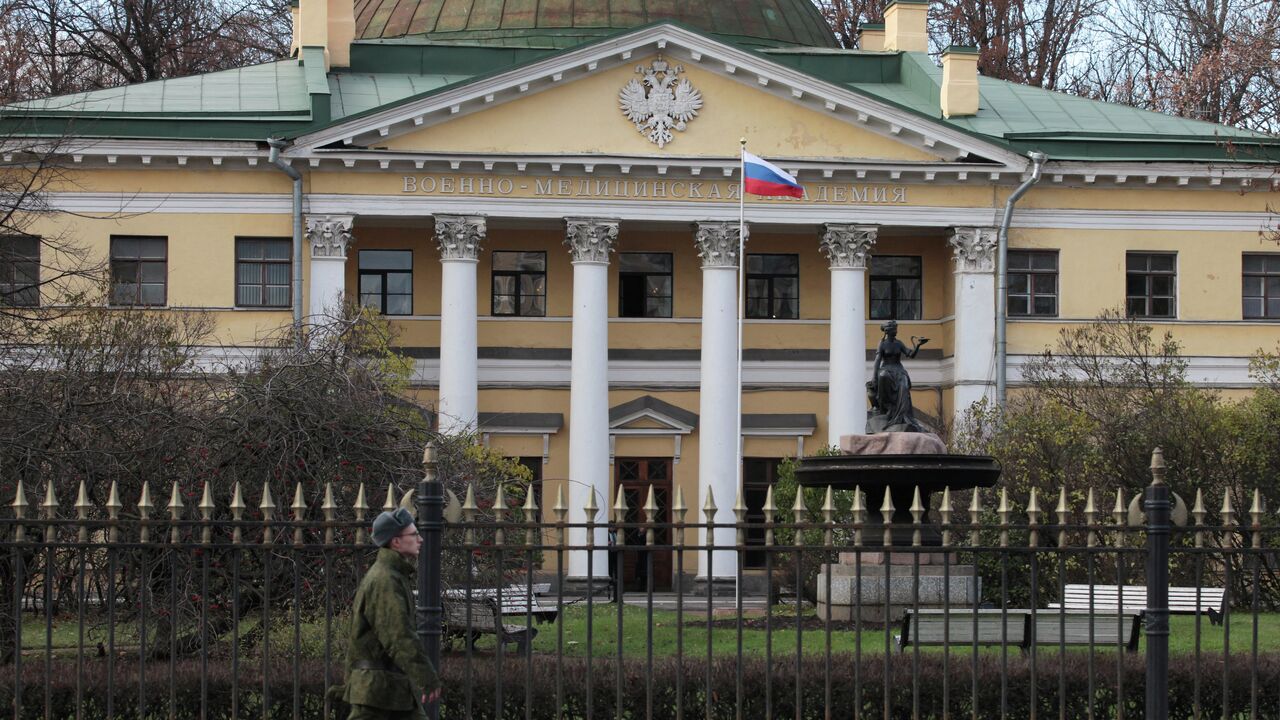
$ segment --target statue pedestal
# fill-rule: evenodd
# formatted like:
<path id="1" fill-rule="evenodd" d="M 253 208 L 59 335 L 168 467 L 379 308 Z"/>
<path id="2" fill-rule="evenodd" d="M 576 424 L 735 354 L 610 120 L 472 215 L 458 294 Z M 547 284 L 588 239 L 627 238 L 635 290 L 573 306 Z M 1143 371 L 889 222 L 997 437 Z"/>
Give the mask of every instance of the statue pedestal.
<path id="1" fill-rule="evenodd" d="M 857 553 L 841 553 L 839 563 L 824 565 L 817 577 L 817 615 L 824 620 L 869 622 L 879 624 L 899 621 L 905 609 L 971 608 L 980 596 L 980 582 L 973 565 L 956 565 L 954 554 L 949 558 L 942 552 L 921 552 L 918 568 L 911 552 L 862 552 L 859 557 Z M 828 577 L 830 577 L 830 592 L 828 596 Z"/>

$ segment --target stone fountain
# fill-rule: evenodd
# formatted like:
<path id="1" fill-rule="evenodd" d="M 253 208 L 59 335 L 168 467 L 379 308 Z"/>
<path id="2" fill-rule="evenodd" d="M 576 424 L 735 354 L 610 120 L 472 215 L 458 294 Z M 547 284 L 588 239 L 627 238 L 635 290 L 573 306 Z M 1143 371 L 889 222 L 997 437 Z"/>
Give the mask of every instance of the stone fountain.
<path id="1" fill-rule="evenodd" d="M 911 509 L 918 487 L 924 509 L 920 541 L 925 548 L 940 546 L 942 538 L 929 511 L 931 494 L 949 488 L 954 491 L 994 486 L 1002 469 L 992 457 L 948 454 L 943 441 L 916 421 L 910 397 L 911 382 L 901 359 L 914 358 L 927 338 L 914 339 L 911 349 L 896 338 L 897 326 L 892 320 L 881 327 L 885 335 L 878 348 L 869 392 L 868 435 L 849 435 L 841 438 L 842 455 L 803 458 L 796 472 L 800 486 L 862 491 L 865 510 L 862 546 L 880 549 L 840 554 L 838 563 L 824 565 L 817 579 L 818 614 L 836 620 L 852 620 L 860 597 L 862 621 L 885 622 L 888 597 L 888 621 L 896 620 L 906 608 L 972 607 L 980 596 L 980 581 L 972 565 L 959 565 L 954 553 L 909 550 L 915 541 Z M 893 504 L 889 545 L 885 546 L 881 511 L 887 493 Z M 918 571 L 919 587 L 914 586 Z"/>

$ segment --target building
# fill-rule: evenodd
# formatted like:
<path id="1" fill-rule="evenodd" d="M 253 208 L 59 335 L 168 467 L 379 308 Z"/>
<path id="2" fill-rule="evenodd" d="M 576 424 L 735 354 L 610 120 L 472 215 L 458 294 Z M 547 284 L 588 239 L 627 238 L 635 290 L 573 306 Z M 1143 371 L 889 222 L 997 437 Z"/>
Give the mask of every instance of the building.
<path id="1" fill-rule="evenodd" d="M 111 259 L 120 304 L 209 309 L 225 337 L 248 345 L 263 332 L 351 297 L 391 316 L 405 351 L 416 359 L 416 399 L 438 408 L 444 430 L 478 426 L 486 442 L 537 467 L 545 506 L 565 486 L 574 522 L 590 496 L 610 508 L 620 489 L 637 517 L 651 485 L 665 517 L 679 488 L 688 508 L 702 508 L 711 492 L 725 523 L 738 495 L 735 442 L 743 443 L 746 505 L 755 514 L 779 458 L 814 451 L 864 427 L 865 384 L 883 320 L 896 318 L 907 335 L 931 338 L 912 367 L 915 406 L 935 421 L 948 421 L 996 390 L 1002 366 L 1015 386 L 1022 362 L 1053 342 L 1059 329 L 1118 307 L 1177 333 L 1198 381 L 1230 388 L 1248 387 L 1248 356 L 1280 337 L 1280 248 L 1259 236 L 1271 222 L 1277 138 L 981 78 L 972 49 L 952 47 L 936 62 L 926 51 L 926 3 L 896 0 L 883 25 L 864 28 L 861 51 L 841 50 L 807 0 L 683 3 L 630 0 L 579 4 L 399 0 L 302 0 L 294 12 L 294 57 L 266 65 L 32 102 L 5 109 L 3 122 L 31 133 L 72 134 L 75 186 L 53 194 L 54 204 L 77 214 L 41 220 L 40 233 L 69 230 Z M 741 438 L 735 438 L 739 138 L 751 151 L 795 172 L 808 189 L 805 199 L 746 199 L 746 311 Z M 997 352 L 996 250 L 1006 203 L 1017 188 L 1032 182 L 1009 225 L 1007 359 Z M 737 572 L 731 555 L 710 567 L 692 556 L 685 565 L 704 579 L 730 580 Z M 657 588 L 673 581 L 670 554 L 657 560 Z M 569 574 L 586 576 L 585 556 L 573 557 Z"/>

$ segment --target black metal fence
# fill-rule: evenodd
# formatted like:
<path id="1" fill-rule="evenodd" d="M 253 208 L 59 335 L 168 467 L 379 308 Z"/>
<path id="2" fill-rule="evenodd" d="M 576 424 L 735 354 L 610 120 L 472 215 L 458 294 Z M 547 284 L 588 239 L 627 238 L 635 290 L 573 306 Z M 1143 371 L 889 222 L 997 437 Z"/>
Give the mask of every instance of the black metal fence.
<path id="1" fill-rule="evenodd" d="M 650 494 L 642 508 L 629 507 L 621 495 L 603 515 L 588 503 L 586 524 L 572 524 L 562 496 L 545 513 L 530 500 L 512 509 L 503 497 L 458 502 L 437 479 L 430 461 L 413 499 L 424 541 L 419 577 L 419 630 L 445 681 L 443 697 L 431 714 L 456 718 L 1280 718 L 1280 624 L 1275 535 L 1280 529 L 1258 493 L 1229 488 L 1195 494 L 1190 508 L 1164 486 L 1158 454 L 1151 484 L 1141 499 L 1101 493 L 1059 493 L 1052 510 L 1037 492 L 1016 508 L 1006 492 L 944 493 L 934 507 L 913 503 L 908 545 L 894 545 L 893 504 L 870 509 L 861 494 L 771 489 L 760 522 L 748 522 L 741 498 L 732 506 L 734 545 L 698 544 L 699 530 L 715 538 L 716 498 L 692 512 L 677 489 L 667 505 Z M 95 506 L 83 488 L 68 513 L 50 488 L 36 505 L 17 486 L 10 516 L 0 520 L 0 660 L 0 697 L 16 718 L 345 718 L 347 709 L 327 691 L 343 680 L 347 609 L 357 582 L 372 560 L 364 487 L 352 508 L 338 508 L 327 486 L 313 499 L 299 486 L 288 507 L 278 507 L 269 484 L 251 507 L 237 486 L 230 499 L 178 484 L 160 509 L 146 490 L 128 507 L 113 487 L 104 506 Z M 736 577 L 704 577 L 717 553 L 731 554 Z M 762 568 L 744 570 L 747 555 L 763 557 Z M 401 492 L 388 489 L 385 507 L 394 507 Z"/>

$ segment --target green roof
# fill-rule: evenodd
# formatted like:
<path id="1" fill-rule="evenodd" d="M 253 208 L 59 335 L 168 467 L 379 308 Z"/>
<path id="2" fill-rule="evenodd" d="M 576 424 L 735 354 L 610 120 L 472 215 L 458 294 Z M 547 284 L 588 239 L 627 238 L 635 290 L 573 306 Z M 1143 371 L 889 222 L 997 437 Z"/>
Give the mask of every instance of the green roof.
<path id="1" fill-rule="evenodd" d="M 569 48 L 624 30 L 662 21 L 672 21 L 748 45 L 776 46 L 781 45 L 836 47 L 835 37 L 816 6 L 807 0 L 355 0 L 356 37 L 364 39 L 418 36 L 438 42 L 521 47 Z"/>
<path id="2" fill-rule="evenodd" d="M 424 97 L 552 57 L 564 51 L 488 45 L 451 45 L 417 35 L 398 38 L 356 41 L 352 46 L 352 66 L 325 73 L 320 49 L 303 48 L 302 58 L 195 76 L 20 103 L 0 109 L 0 131 L 102 137 L 197 138 L 258 140 L 273 135 L 292 137 L 338 122 Z M 975 116 L 943 118 L 940 109 L 942 71 L 926 53 L 868 52 L 822 47 L 761 48 L 743 48 L 814 77 L 1014 152 L 1043 151 L 1055 160 L 1202 161 L 1280 162 L 1280 137 L 1158 113 L 989 78 L 980 78 L 980 109 Z M 633 31 L 614 30 L 611 40 Z"/>

